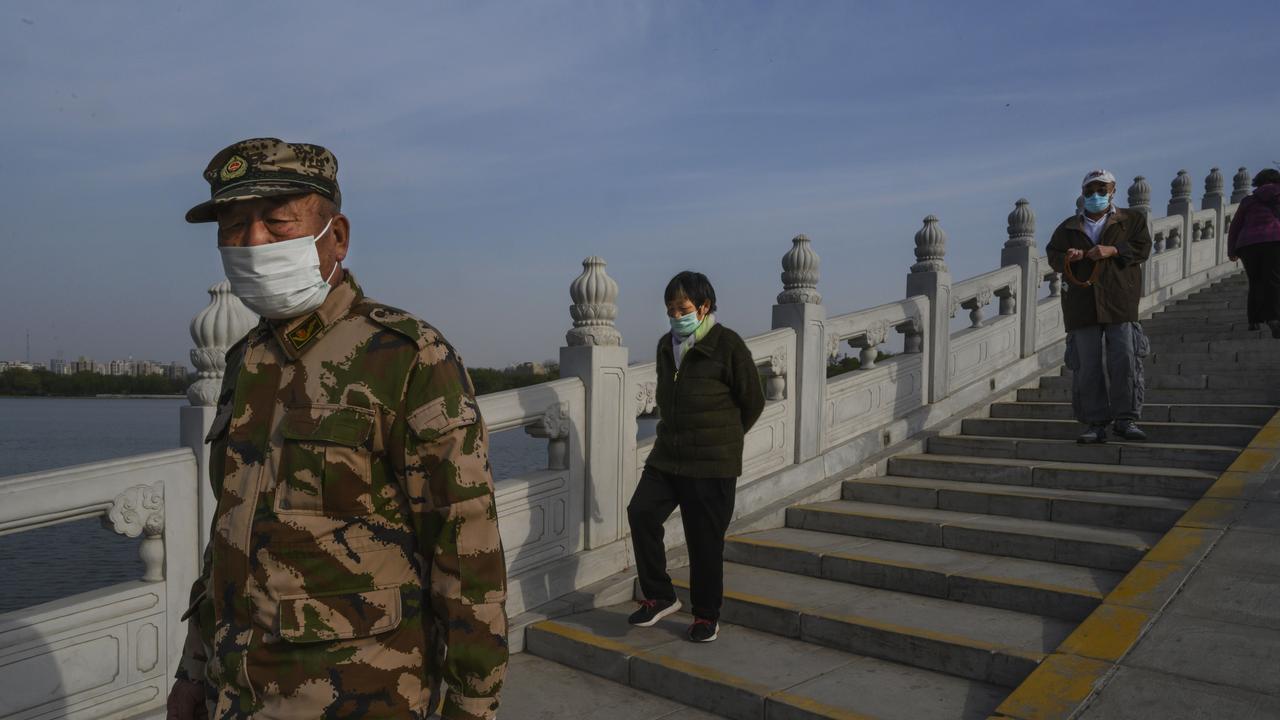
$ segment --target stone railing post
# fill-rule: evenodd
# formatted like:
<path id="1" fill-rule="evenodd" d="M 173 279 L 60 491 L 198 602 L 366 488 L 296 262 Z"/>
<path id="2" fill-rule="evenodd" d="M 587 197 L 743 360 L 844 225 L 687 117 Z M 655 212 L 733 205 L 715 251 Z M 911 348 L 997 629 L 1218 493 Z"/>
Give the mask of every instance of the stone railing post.
<path id="1" fill-rule="evenodd" d="M 587 509 L 584 543 L 587 548 L 599 547 L 625 536 L 626 488 L 634 485 L 636 432 L 635 402 L 628 390 L 628 352 L 616 327 L 618 284 L 606 274 L 605 259 L 593 256 L 583 260 L 583 271 L 570 285 L 572 327 L 566 335 L 566 346 L 560 349 L 560 376 L 580 378 L 585 386 L 586 426 L 581 434 L 585 444 L 585 500 Z"/>
<path id="2" fill-rule="evenodd" d="M 1226 249 L 1226 229 L 1224 225 L 1225 212 L 1227 203 L 1224 191 L 1224 177 L 1219 168 L 1213 167 L 1204 180 L 1205 193 L 1202 199 L 1201 209 L 1211 209 L 1215 211 L 1214 230 L 1214 238 L 1216 245 L 1215 264 L 1220 264 L 1227 261 Z"/>
<path id="3" fill-rule="evenodd" d="M 926 338 L 924 349 L 928 382 L 928 402 L 937 402 L 949 395 L 949 351 L 952 281 L 945 262 L 946 235 L 939 225 L 937 216 L 929 215 L 923 219 L 923 227 L 914 235 L 916 263 L 911 266 L 906 285 L 906 296 L 924 295 L 929 298 L 929 317 L 923 329 Z"/>
<path id="4" fill-rule="evenodd" d="M 1246 167 L 1240 167 L 1237 172 L 1233 177 L 1233 191 L 1230 200 L 1231 204 L 1238 203 L 1251 192 L 1251 177 Z"/>
<path id="5" fill-rule="evenodd" d="M 1171 183 L 1171 197 L 1167 207 L 1167 216 L 1181 215 L 1183 220 L 1181 225 L 1180 240 L 1182 255 L 1182 278 L 1188 277 L 1191 273 L 1191 261 L 1194 243 L 1194 239 L 1191 231 L 1193 207 L 1191 194 L 1192 190 L 1192 179 L 1186 170 L 1179 170 L 1175 178 Z"/>
<path id="6" fill-rule="evenodd" d="M 826 389 L 827 344 L 825 340 L 826 311 L 818 289 L 820 259 L 806 235 L 797 235 L 792 241 L 792 247 L 782 258 L 782 274 L 783 289 L 772 309 L 772 329 L 792 328 L 796 335 L 796 377 L 794 383 L 796 403 L 795 441 L 796 463 L 802 463 L 819 455 L 824 451 L 823 411 Z"/>
<path id="7" fill-rule="evenodd" d="M 1035 239 L 1035 214 L 1026 198 L 1016 201 L 1015 209 L 1009 214 L 1007 228 L 1008 238 L 1001 251 L 1001 266 L 1016 265 L 1021 269 L 1021 281 L 1016 295 L 1022 299 L 1017 305 L 1020 328 L 1020 357 L 1030 357 L 1036 353 L 1036 342 L 1038 307 L 1036 300 L 1043 275 L 1039 266 L 1039 254 Z"/>
<path id="8" fill-rule="evenodd" d="M 180 444 L 193 450 L 197 461 L 200 529 L 198 552 L 202 552 L 209 539 L 208 535 L 216 505 L 208 470 L 208 448 L 204 440 L 216 415 L 216 406 L 225 368 L 225 353 L 257 323 L 258 319 L 230 290 L 229 281 L 223 280 L 209 287 L 210 303 L 194 317 L 190 327 L 190 334 L 195 345 L 189 354 L 197 373 L 197 380 L 186 390 L 190 406 L 180 408 Z"/>

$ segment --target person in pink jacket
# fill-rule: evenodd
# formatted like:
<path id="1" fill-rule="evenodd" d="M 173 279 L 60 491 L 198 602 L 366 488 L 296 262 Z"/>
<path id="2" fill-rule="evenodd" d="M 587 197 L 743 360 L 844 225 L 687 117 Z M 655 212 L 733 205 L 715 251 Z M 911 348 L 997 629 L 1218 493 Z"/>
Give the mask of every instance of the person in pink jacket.
<path id="1" fill-rule="evenodd" d="M 1261 324 L 1267 324 L 1274 338 L 1280 338 L 1280 170 L 1266 169 L 1257 174 L 1252 181 L 1255 191 L 1242 200 L 1229 228 L 1228 237 L 1228 255 L 1233 260 L 1239 259 L 1243 261 L 1249 282 L 1247 313 L 1250 329 L 1258 329 Z"/>

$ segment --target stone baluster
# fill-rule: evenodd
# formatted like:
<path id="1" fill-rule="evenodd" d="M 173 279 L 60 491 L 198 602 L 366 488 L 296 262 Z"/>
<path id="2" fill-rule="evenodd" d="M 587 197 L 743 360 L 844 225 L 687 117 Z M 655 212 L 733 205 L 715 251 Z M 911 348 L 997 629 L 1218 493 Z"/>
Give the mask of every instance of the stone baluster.
<path id="1" fill-rule="evenodd" d="M 557 403 L 547 410 L 538 421 L 525 427 L 526 434 L 534 437 L 548 440 L 548 459 L 547 468 L 551 470 L 569 470 L 569 455 L 572 426 L 567 403 Z"/>
<path id="2" fill-rule="evenodd" d="M 586 399 L 585 427 L 578 434 L 585 449 L 586 521 L 586 548 L 596 548 L 625 536 L 626 489 L 634 485 L 637 399 L 630 388 L 628 374 L 629 354 L 616 327 L 618 285 L 606 272 L 606 262 L 600 257 L 588 257 L 582 262 L 583 270 L 570 284 L 572 328 L 566 334 L 566 346 L 560 349 L 560 377 L 579 377 L 584 384 Z M 549 461 L 555 463 L 558 450 L 554 441 L 549 448 Z"/>
<path id="3" fill-rule="evenodd" d="M 860 349 L 859 362 L 860 371 L 874 368 L 879 354 L 879 346 L 886 341 L 889 325 L 887 321 L 881 320 L 872 324 L 865 333 L 850 340 L 849 345 Z"/>
<path id="4" fill-rule="evenodd" d="M 231 292 L 229 282 L 224 279 L 209 288 L 210 303 L 193 318 L 190 327 L 190 335 L 195 346 L 190 352 L 190 358 L 197 371 L 197 378 L 188 389 L 187 394 L 190 405 L 180 409 L 180 444 L 193 449 L 197 462 L 199 485 L 197 490 L 200 522 L 198 552 L 202 551 L 209 539 L 208 534 L 216 504 L 208 474 L 209 460 L 205 439 L 216 414 L 216 407 L 225 369 L 225 353 L 257 324 L 259 318 Z"/>
<path id="5" fill-rule="evenodd" d="M 1182 247 L 1182 279 L 1190 274 L 1193 245 L 1192 220 L 1193 207 L 1191 194 L 1192 190 L 1192 179 L 1186 170 L 1179 170 L 1175 178 L 1171 183 L 1171 197 L 1167 207 L 1167 214 L 1171 216 L 1176 215 L 1182 216 L 1181 230 L 1178 234 L 1175 245 L 1174 233 L 1170 232 L 1170 237 L 1167 244 L 1167 248 Z"/>
<path id="6" fill-rule="evenodd" d="M 914 236 L 916 263 L 911 266 L 907 279 L 906 293 L 908 297 L 922 295 L 929 298 L 929 317 L 923 328 L 926 338 L 924 350 L 929 403 L 939 401 L 949 395 L 949 349 L 952 281 L 945 262 L 946 234 L 939 225 L 937 216 L 929 215 L 923 219 L 923 227 Z"/>
<path id="7" fill-rule="evenodd" d="M 142 580 L 148 582 L 160 582 L 164 580 L 165 547 L 163 538 L 165 525 L 164 482 L 157 482 L 152 485 L 135 485 L 116 496 L 103 520 L 103 524 L 120 534 L 133 538 L 144 536 L 139 552 L 144 564 L 144 573 Z"/>
<path id="8" fill-rule="evenodd" d="M 1049 277 L 1049 297 L 1061 297 L 1061 288 L 1062 278 L 1059 273 L 1052 273 Z"/>
<path id="9" fill-rule="evenodd" d="M 796 335 L 796 374 L 792 386 L 797 404 L 797 419 L 795 425 L 796 462 L 801 463 L 818 456 L 824 448 L 822 414 L 826 384 L 827 345 L 825 334 L 826 312 L 818 289 L 820 258 L 805 235 L 797 235 L 792 240 L 792 245 L 781 260 L 783 289 L 772 309 L 772 329 L 792 328 Z"/>
<path id="10" fill-rule="evenodd" d="M 1237 172 L 1233 177 L 1233 191 L 1230 200 L 1232 204 L 1238 203 L 1251 192 L 1251 177 L 1246 167 L 1240 167 Z"/>
<path id="11" fill-rule="evenodd" d="M 1224 191 L 1225 180 L 1219 168 L 1213 167 L 1204 180 L 1205 193 L 1202 199 L 1201 209 L 1212 209 L 1214 213 L 1214 219 L 1206 224 L 1203 230 L 1203 238 L 1216 241 L 1215 252 L 1216 263 L 1222 263 L 1227 261 L 1226 235 L 1224 221 L 1228 204 Z"/>
<path id="12" fill-rule="evenodd" d="M 1015 204 L 1015 208 L 1008 216 L 1007 232 L 1008 237 L 1001 251 L 1001 266 L 1017 265 L 1020 269 L 1021 275 L 1016 295 L 1023 297 L 1022 310 L 1019 320 L 1020 344 L 1020 356 L 1025 358 L 1034 355 L 1036 351 L 1037 317 L 1036 299 L 1043 274 L 1040 265 L 1039 253 L 1035 238 L 1036 216 L 1027 199 L 1021 198 Z M 1001 314 L 1010 314 L 1012 310 L 1006 311 L 1006 298 L 1001 296 Z"/>

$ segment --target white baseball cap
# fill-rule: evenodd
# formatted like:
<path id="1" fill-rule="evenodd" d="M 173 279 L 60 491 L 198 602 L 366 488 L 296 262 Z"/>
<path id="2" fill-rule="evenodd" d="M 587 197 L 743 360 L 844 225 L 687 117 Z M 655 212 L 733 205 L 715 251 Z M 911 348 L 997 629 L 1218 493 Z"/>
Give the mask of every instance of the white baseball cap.
<path id="1" fill-rule="evenodd" d="M 1095 169 L 1086 174 L 1081 184 L 1082 188 L 1093 182 L 1114 183 L 1116 182 L 1114 175 L 1109 171 L 1102 169 Z"/>

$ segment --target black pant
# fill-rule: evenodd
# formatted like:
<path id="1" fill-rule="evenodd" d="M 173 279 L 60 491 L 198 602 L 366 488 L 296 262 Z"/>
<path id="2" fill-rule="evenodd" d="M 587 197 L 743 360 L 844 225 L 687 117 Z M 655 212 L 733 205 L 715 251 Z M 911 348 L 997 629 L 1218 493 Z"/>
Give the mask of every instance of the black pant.
<path id="1" fill-rule="evenodd" d="M 1247 309 L 1248 322 L 1258 324 L 1265 323 L 1271 320 L 1280 320 L 1280 242 L 1268 242 L 1243 247 L 1238 250 L 1238 257 L 1242 260 L 1249 282 Z"/>
<path id="2" fill-rule="evenodd" d="M 646 599 L 666 601 L 674 600 L 676 596 L 666 565 L 663 524 L 676 507 L 680 507 L 690 561 L 690 580 L 693 614 L 698 618 L 718 620 L 723 599 L 723 563 L 724 537 L 734 510 L 736 478 L 693 478 L 668 474 L 646 466 L 628 506 L 628 514 L 641 589 Z"/>

